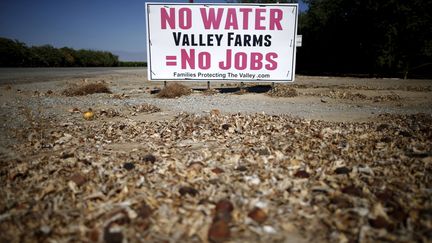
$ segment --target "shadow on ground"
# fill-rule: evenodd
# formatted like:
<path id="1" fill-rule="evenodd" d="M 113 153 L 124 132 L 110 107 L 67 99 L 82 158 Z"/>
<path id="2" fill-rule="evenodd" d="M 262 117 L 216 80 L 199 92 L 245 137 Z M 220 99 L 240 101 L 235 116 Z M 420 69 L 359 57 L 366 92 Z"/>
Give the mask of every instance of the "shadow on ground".
<path id="1" fill-rule="evenodd" d="M 271 90 L 273 86 L 269 85 L 254 85 L 256 86 L 245 87 L 242 89 L 246 92 L 251 93 L 265 93 Z M 239 87 L 219 87 L 221 88 L 217 88 L 213 89 L 216 90 L 220 93 L 237 93 L 241 91 L 241 88 Z M 199 87 L 201 88 L 193 88 L 194 91 L 201 91 L 203 92 L 207 90 L 207 88 L 203 88 Z"/>

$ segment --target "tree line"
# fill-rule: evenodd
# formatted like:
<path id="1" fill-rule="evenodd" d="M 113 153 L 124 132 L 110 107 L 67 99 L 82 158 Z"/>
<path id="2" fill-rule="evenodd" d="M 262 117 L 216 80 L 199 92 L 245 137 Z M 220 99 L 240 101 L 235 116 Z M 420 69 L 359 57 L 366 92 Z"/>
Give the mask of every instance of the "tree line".
<path id="1" fill-rule="evenodd" d="M 112 54 L 111 52 L 90 50 L 83 49 L 77 50 L 68 47 L 56 48 L 50 45 L 35 46 L 29 47 L 25 44 L 17 40 L 13 40 L 5 38 L 0 38 L 0 66 L 3 67 L 110 67 L 119 66 L 121 63 L 116 55 Z"/>
<path id="2" fill-rule="evenodd" d="M 298 73 L 316 75 L 351 75 L 375 77 L 432 78 L 432 0 L 411 0 L 407 1 L 395 0 L 302 0 L 309 7 L 305 12 L 300 13 L 298 33 L 303 36 L 302 47 L 297 49 L 297 63 L 296 68 Z M 282 0 L 278 1 L 258 0 L 233 1 L 235 2 L 262 3 L 296 3 L 298 0 Z"/>

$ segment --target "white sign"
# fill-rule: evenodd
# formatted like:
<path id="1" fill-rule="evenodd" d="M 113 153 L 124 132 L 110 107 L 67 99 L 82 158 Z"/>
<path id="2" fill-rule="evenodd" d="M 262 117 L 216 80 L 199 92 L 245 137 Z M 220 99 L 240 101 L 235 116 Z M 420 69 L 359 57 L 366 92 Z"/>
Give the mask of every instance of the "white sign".
<path id="1" fill-rule="evenodd" d="M 170 80 L 225 80 L 271 82 L 294 81 L 295 69 L 298 4 L 180 4 L 146 3 L 147 23 L 147 31 L 148 75 L 149 79 L 161 81 Z"/>

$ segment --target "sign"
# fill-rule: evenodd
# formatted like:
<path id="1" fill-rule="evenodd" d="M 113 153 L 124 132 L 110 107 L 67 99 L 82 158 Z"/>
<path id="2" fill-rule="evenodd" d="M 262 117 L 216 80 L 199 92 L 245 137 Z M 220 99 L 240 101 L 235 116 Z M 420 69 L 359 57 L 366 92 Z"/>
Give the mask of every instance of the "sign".
<path id="1" fill-rule="evenodd" d="M 149 80 L 161 81 L 170 80 L 194 81 L 199 80 L 222 80 L 272 82 L 285 82 L 294 81 L 295 69 L 298 4 L 180 4 L 146 3 L 148 72 Z"/>

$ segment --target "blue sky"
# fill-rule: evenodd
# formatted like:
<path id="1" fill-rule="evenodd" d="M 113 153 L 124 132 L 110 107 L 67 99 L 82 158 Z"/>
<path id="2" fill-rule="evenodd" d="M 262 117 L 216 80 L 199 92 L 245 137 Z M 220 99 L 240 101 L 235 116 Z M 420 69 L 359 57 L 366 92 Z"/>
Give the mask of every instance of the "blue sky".
<path id="1" fill-rule="evenodd" d="M 90 49 L 111 51 L 120 56 L 120 60 L 144 60 L 146 47 L 145 40 L 145 21 L 144 0 L 130 0 L 124 1 L 116 0 L 6 0 L 0 0 L 0 37 L 16 39 L 30 46 L 48 44 L 58 47 L 66 46 L 78 49 Z M 216 3 L 227 2 L 224 0 L 213 0 L 209 1 L 195 0 L 196 3 Z M 188 2 L 188 0 L 176 0 L 164 1 L 152 0 L 151 2 Z M 300 9 L 305 9 L 306 5 L 302 4 Z"/>

